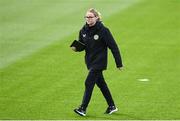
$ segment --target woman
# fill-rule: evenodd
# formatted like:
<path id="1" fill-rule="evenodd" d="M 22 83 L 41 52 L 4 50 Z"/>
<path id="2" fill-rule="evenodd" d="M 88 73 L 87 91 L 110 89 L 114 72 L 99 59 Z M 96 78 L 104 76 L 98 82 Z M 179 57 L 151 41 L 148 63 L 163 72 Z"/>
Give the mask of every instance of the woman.
<path id="1" fill-rule="evenodd" d="M 97 84 L 106 100 L 108 105 L 108 107 L 105 113 L 108 114 L 112 114 L 112 113 L 117 111 L 118 109 L 115 105 L 108 87 L 104 79 L 102 71 L 107 69 L 107 54 L 108 48 L 110 49 L 114 57 L 116 64 L 117 68 L 121 70 L 123 65 L 118 47 L 113 37 L 108 28 L 107 28 L 102 24 L 101 20 L 100 13 L 95 10 L 95 9 L 92 8 L 87 11 L 85 18 L 86 19 L 86 23 L 80 31 L 79 36 L 79 42 L 84 44 L 86 48 L 82 49 L 85 50 L 85 60 L 89 73 L 85 81 L 85 90 L 83 98 L 82 103 L 78 108 L 74 109 L 75 113 L 80 114 L 78 115 L 85 116 L 86 114 L 86 109 L 88 106 L 89 102 L 91 98 L 92 92 L 95 84 Z M 77 48 L 73 46 L 74 47 L 71 47 L 73 51 L 77 52 Z"/>

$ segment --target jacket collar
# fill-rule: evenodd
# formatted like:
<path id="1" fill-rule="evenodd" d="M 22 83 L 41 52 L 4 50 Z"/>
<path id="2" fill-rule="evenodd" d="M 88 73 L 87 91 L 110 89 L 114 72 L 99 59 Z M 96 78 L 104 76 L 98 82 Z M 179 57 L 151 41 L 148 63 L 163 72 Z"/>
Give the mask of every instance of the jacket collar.
<path id="1" fill-rule="evenodd" d="M 85 31 L 94 30 L 95 29 L 96 30 L 100 30 L 103 26 L 102 22 L 101 21 L 97 21 L 95 25 L 91 27 L 89 27 L 87 23 L 83 26 L 83 28 Z"/>

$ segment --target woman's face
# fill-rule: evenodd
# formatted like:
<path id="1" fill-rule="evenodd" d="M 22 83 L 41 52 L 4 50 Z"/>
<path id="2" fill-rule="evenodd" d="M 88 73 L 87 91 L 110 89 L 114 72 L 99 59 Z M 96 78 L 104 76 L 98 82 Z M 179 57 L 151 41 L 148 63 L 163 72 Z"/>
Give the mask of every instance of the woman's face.
<path id="1" fill-rule="evenodd" d="M 95 24 L 98 18 L 96 17 L 95 16 L 93 13 L 89 12 L 87 12 L 85 17 L 86 21 L 86 23 L 90 26 L 96 25 Z"/>

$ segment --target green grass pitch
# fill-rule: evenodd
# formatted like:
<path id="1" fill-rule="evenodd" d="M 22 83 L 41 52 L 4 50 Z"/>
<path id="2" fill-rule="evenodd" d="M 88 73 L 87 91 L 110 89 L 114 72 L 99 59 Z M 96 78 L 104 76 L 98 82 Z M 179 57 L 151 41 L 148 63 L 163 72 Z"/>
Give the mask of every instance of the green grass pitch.
<path id="1" fill-rule="evenodd" d="M 0 119 L 59 119 L 104 120 L 127 119 L 180 119 L 180 76 L 179 78 L 180 67 L 180 0 L 87 0 L 0 0 Z M 120 48 L 124 65 L 124 69 L 122 72 L 117 70 L 112 55 L 109 50 L 108 69 L 103 73 L 108 84 L 119 111 L 112 115 L 107 115 L 103 114 L 107 105 L 100 91 L 96 86 L 88 108 L 86 117 L 80 117 L 73 112 L 73 109 L 81 103 L 84 90 L 84 81 L 88 72 L 84 63 L 84 52 L 80 53 L 76 53 L 72 52 L 69 46 L 72 41 L 78 37 L 78 33 L 84 22 L 84 14 L 89 7 L 96 7 L 101 13 L 104 24 L 109 27 Z M 148 81 L 141 81 L 138 79 L 148 79 Z"/>

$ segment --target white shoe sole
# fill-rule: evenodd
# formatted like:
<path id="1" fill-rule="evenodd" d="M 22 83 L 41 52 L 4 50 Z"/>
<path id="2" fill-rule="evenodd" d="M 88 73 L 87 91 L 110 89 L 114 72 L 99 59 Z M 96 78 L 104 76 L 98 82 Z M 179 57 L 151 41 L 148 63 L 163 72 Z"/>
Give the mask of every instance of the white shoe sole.
<path id="1" fill-rule="evenodd" d="M 114 109 L 116 110 L 113 110 L 109 113 L 107 114 L 111 114 L 118 111 L 118 108 Z"/>
<path id="2" fill-rule="evenodd" d="M 75 110 L 76 113 L 82 116 L 86 116 L 87 115 L 77 110 Z"/>

